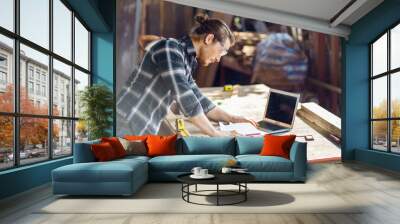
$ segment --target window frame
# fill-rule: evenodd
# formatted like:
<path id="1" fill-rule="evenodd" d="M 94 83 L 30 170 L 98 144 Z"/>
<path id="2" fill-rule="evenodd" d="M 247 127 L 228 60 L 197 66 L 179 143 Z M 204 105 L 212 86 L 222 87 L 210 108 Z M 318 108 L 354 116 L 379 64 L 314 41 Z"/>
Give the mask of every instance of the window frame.
<path id="1" fill-rule="evenodd" d="M 13 120 L 13 166 L 0 168 L 0 172 L 25 166 L 41 163 L 52 160 L 56 160 L 68 157 L 73 156 L 75 139 L 75 126 L 80 117 L 75 117 L 75 108 L 72 107 L 70 116 L 59 116 L 53 115 L 53 58 L 71 67 L 71 88 L 72 95 L 71 104 L 74 105 L 75 101 L 75 90 L 74 86 L 75 78 L 75 69 L 87 74 L 89 78 L 88 86 L 92 86 L 91 51 L 92 48 L 91 43 L 92 31 L 79 15 L 72 8 L 65 0 L 59 0 L 67 9 L 71 11 L 71 16 L 70 20 L 72 29 L 71 32 L 71 59 L 67 59 L 53 51 L 53 33 L 54 31 L 53 26 L 54 22 L 53 13 L 53 0 L 48 0 L 49 6 L 49 45 L 48 49 L 27 39 L 20 35 L 20 0 L 13 0 L 14 19 L 14 30 L 12 31 L 0 26 L 0 35 L 13 39 L 13 55 L 12 73 L 14 80 L 14 99 L 13 112 L 4 112 L 0 111 L 0 116 L 11 116 Z M 48 98 L 48 111 L 46 115 L 20 113 L 20 66 L 20 43 L 48 56 L 49 60 L 48 67 L 48 80 L 45 88 L 48 93 L 45 93 Z M 20 139 L 20 119 L 25 117 L 30 118 L 46 118 L 48 123 L 47 149 L 48 153 L 47 158 L 36 162 L 21 164 L 20 157 L 19 143 Z M 71 121 L 71 153 L 67 155 L 57 156 L 53 155 L 54 150 L 53 143 L 53 122 L 57 120 Z M 88 32 L 88 63 L 89 61 L 88 70 L 75 63 L 75 18 L 81 23 Z M 36 68 L 33 71 L 33 81 L 35 86 L 36 74 Z M 27 81 L 31 79 L 28 72 L 26 75 Z M 39 76 L 39 83 L 41 83 L 41 76 Z"/>
<path id="2" fill-rule="evenodd" d="M 368 44 L 369 50 L 369 134 L 369 150 L 384 152 L 394 154 L 400 154 L 400 152 L 392 152 L 392 145 L 391 126 L 392 121 L 396 121 L 400 120 L 400 117 L 392 117 L 392 103 L 391 94 L 392 88 L 391 83 L 392 75 L 394 75 L 400 71 L 400 67 L 395 68 L 391 69 L 391 33 L 392 29 L 400 25 L 400 21 L 397 21 L 388 28 L 374 39 Z M 373 118 L 373 81 L 377 79 L 382 77 L 386 77 L 387 95 L 387 106 L 386 104 L 387 116 L 384 118 Z M 373 44 L 378 40 L 385 35 L 387 33 L 387 64 L 386 71 L 382 73 L 374 75 L 373 72 Z M 381 150 L 374 148 L 373 123 L 377 121 L 386 121 L 387 125 L 386 136 L 387 134 L 386 143 L 386 151 Z"/>

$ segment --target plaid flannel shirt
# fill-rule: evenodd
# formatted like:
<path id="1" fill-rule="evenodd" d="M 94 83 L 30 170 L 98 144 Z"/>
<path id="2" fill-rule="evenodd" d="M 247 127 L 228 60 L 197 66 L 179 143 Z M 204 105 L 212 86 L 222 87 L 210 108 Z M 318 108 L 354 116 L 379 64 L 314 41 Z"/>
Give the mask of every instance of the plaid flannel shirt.
<path id="1" fill-rule="evenodd" d="M 156 134 L 173 101 L 176 101 L 179 110 L 187 117 L 192 117 L 203 113 L 207 113 L 216 106 L 206 97 L 200 91 L 192 76 L 197 66 L 196 53 L 190 37 L 186 36 L 179 40 L 171 38 L 166 39 L 162 39 L 153 44 L 150 49 L 146 52 L 141 63 L 135 70 L 130 77 L 126 85 L 121 91 L 117 100 L 117 112 L 121 119 L 126 122 L 131 130 L 132 134 L 140 135 L 145 134 Z"/>

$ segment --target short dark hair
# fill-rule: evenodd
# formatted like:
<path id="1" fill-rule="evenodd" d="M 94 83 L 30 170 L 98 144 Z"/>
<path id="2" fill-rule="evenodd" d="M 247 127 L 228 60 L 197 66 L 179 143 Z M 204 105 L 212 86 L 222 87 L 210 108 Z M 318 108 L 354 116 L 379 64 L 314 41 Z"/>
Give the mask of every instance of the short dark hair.
<path id="1" fill-rule="evenodd" d="M 212 34 L 214 35 L 215 40 L 216 40 L 221 43 L 224 43 L 228 38 L 232 46 L 235 42 L 235 37 L 230 29 L 227 24 L 223 21 L 219 19 L 209 19 L 207 15 L 203 14 L 205 15 L 198 15 L 195 17 L 195 21 L 199 24 L 194 27 L 193 28 L 190 34 L 191 36 L 195 36 L 199 37 L 203 35 Z"/>

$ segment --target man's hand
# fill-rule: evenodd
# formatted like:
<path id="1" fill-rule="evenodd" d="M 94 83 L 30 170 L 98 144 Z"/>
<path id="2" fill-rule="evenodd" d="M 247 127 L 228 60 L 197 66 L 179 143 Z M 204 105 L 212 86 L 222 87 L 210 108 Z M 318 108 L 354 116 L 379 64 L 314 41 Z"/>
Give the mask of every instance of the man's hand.
<path id="1" fill-rule="evenodd" d="M 191 118 L 190 117 L 191 122 L 195 125 L 204 133 L 208 135 L 213 137 L 222 136 L 228 136 L 232 137 L 239 136 L 241 135 L 237 132 L 235 131 L 221 131 L 214 128 L 206 116 L 203 113 Z"/>
<path id="2" fill-rule="evenodd" d="M 234 123 L 250 123 L 257 128 L 259 126 L 257 122 L 252 119 L 251 119 L 241 116 L 232 115 L 231 118 L 231 122 Z"/>
<path id="3" fill-rule="evenodd" d="M 220 121 L 236 123 L 250 123 L 256 127 L 257 129 L 258 125 L 255 121 L 242 116 L 233 115 L 227 112 L 226 112 L 217 106 L 216 107 L 207 113 L 207 117 L 215 121 Z"/>

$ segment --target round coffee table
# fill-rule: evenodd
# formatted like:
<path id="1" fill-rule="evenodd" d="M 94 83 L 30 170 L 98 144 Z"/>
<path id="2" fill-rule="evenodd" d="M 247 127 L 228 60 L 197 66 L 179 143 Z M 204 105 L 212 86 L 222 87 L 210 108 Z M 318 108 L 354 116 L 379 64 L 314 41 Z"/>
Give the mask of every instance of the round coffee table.
<path id="1" fill-rule="evenodd" d="M 177 180 L 182 183 L 181 192 L 182 190 L 182 199 L 187 202 L 190 203 L 202 205 L 215 205 L 219 206 L 226 205 L 231 205 L 241 203 L 247 201 L 247 193 L 249 190 L 246 184 L 255 180 L 255 178 L 253 175 L 246 173 L 231 173 L 225 174 L 219 173 L 213 174 L 215 177 L 211 179 L 194 179 L 190 177 L 191 173 L 186 174 L 178 175 Z M 197 203 L 190 200 L 190 196 L 216 197 L 216 204 L 209 204 Z M 234 196 L 240 196 L 239 200 L 229 203 L 220 203 L 221 197 L 231 197 Z M 215 185 L 217 189 L 213 190 L 198 190 L 196 185 Z M 238 190 L 228 190 L 220 189 L 220 185 L 234 185 L 238 186 Z M 194 186 L 192 185 L 196 186 L 194 191 L 190 191 L 190 186 Z M 215 192 L 215 194 L 205 194 L 210 192 Z"/>

